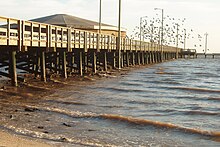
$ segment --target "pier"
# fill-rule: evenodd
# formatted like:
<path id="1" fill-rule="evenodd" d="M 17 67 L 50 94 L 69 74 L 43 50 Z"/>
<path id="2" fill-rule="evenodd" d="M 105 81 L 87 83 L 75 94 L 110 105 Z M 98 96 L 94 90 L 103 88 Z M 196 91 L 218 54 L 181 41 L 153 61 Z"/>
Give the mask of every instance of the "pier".
<path id="1" fill-rule="evenodd" d="M 212 58 L 213 59 L 218 58 L 219 60 L 220 56 L 220 53 L 207 53 L 209 54 L 201 53 L 197 53 L 196 56 L 196 58 L 210 58 L 208 59 Z"/>
<path id="2" fill-rule="evenodd" d="M 182 49 L 181 48 L 180 53 L 181 58 L 195 58 L 197 54 L 196 49 Z"/>
<path id="3" fill-rule="evenodd" d="M 91 72 L 94 74 L 100 71 L 106 71 L 109 69 L 122 69 L 120 68 L 136 65 L 141 65 L 157 63 L 176 58 L 181 57 L 181 48 L 178 48 L 170 46 L 160 45 L 156 43 L 142 42 L 136 40 L 132 40 L 126 37 L 122 37 L 119 39 L 115 36 L 96 33 L 88 31 L 65 27 L 47 24 L 21 20 L 10 18 L 0 17 L 1 26 L 0 27 L 0 50 L 1 54 L 0 59 L 0 75 L 10 78 L 12 86 L 17 86 L 19 81 L 24 81 L 24 77 L 18 76 L 18 70 L 25 71 L 33 74 L 36 76 L 40 76 L 42 81 L 46 82 L 49 75 L 55 73 L 60 75 L 64 78 L 68 78 L 68 76 L 74 73 L 82 76 L 86 73 Z M 118 40 L 122 40 L 119 43 Z"/>

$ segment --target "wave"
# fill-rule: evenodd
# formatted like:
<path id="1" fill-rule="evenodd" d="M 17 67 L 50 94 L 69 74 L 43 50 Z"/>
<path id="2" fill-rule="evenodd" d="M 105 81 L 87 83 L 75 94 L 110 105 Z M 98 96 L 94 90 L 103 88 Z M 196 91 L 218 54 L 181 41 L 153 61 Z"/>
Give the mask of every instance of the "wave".
<path id="1" fill-rule="evenodd" d="M 116 147 L 116 145 L 112 144 L 108 144 L 100 141 L 96 139 L 78 138 L 72 137 L 70 138 L 63 135 L 48 134 L 48 133 L 34 131 L 23 128 L 18 128 L 14 126 L 9 125 L 11 126 L 4 125 L 3 128 L 16 133 L 20 135 L 30 136 L 34 138 L 38 138 L 43 139 L 50 140 L 58 142 L 62 142 L 80 145 L 87 146 L 91 146 L 104 147 L 102 146 L 111 147 Z"/>
<path id="2" fill-rule="evenodd" d="M 167 87 L 170 89 L 174 89 L 185 90 L 189 91 L 202 92 L 215 93 L 220 93 L 220 90 L 216 90 L 201 88 L 187 87 Z"/>
<path id="3" fill-rule="evenodd" d="M 122 85 L 129 86 L 143 86 L 143 84 L 139 83 L 132 83 L 132 81 L 130 82 L 123 82 L 119 83 Z M 143 82 L 141 80 L 137 80 L 137 82 Z"/>
<path id="4" fill-rule="evenodd" d="M 201 77 L 202 76 L 208 78 L 206 77 L 211 77 L 214 78 L 212 77 L 218 78 L 219 76 L 219 75 L 211 73 L 206 73 L 198 72 L 196 73 L 191 73 L 193 74 Z"/>
<path id="5" fill-rule="evenodd" d="M 220 101 L 220 98 L 208 98 L 208 100 L 219 101 Z"/>
<path id="6" fill-rule="evenodd" d="M 169 72 L 157 71 L 159 72 L 155 72 L 155 74 L 164 75 L 183 75 L 180 73 Z"/>
<path id="7" fill-rule="evenodd" d="M 188 128 L 181 126 L 175 125 L 171 123 L 167 123 L 156 121 L 148 120 L 144 119 L 140 119 L 136 118 L 123 116 L 119 115 L 103 114 L 99 116 L 104 119 L 120 121 L 129 123 L 139 125 L 152 125 L 152 126 L 165 128 L 172 129 L 176 129 L 185 132 L 196 134 L 212 137 L 220 137 L 220 132 L 210 131 L 202 130 L 194 128 Z"/>
<path id="8" fill-rule="evenodd" d="M 146 92 L 146 90 L 130 89 L 126 89 L 118 88 L 104 88 L 104 89 L 112 91 L 123 92 L 127 92 L 125 93 L 130 92 Z"/>
<path id="9" fill-rule="evenodd" d="M 58 113 L 72 117 L 77 118 L 97 118 L 109 120 L 123 122 L 138 125 L 150 125 L 155 127 L 171 129 L 175 129 L 181 131 L 190 133 L 195 134 L 212 137 L 216 137 L 220 138 L 220 132 L 212 131 L 201 130 L 196 128 L 189 128 L 182 126 L 174 125 L 176 124 L 162 122 L 150 120 L 142 119 L 126 116 L 111 114 L 98 114 L 90 112 L 85 112 L 75 111 L 65 110 L 57 108 L 42 108 L 30 106 L 25 106 L 28 107 L 33 108 L 35 109 L 48 111 Z"/>
<path id="10" fill-rule="evenodd" d="M 86 103 L 76 102 L 63 101 L 53 100 L 45 100 L 45 102 L 55 103 L 69 105 L 88 105 Z"/>
<path id="11" fill-rule="evenodd" d="M 185 112 L 184 114 L 189 115 L 220 115 L 220 113 L 211 112 L 201 111 L 187 111 L 189 112 Z"/>
<path id="12" fill-rule="evenodd" d="M 173 129 L 175 129 L 185 133 L 190 133 L 205 136 L 209 137 L 213 137 L 218 140 L 220 137 L 220 132 L 216 131 L 211 131 L 203 130 L 195 128 L 190 128 L 169 123 L 156 121 L 144 119 L 136 118 L 128 116 L 125 116 L 113 114 L 98 114 L 91 112 L 84 112 L 67 110 L 58 108 L 42 107 L 27 105 L 23 105 L 23 107 L 33 109 L 40 111 L 45 111 L 49 112 L 58 113 L 62 115 L 65 115 L 74 118 L 79 118 L 98 119 L 96 118 L 103 119 L 113 121 L 121 122 L 123 123 L 127 123 L 135 125 L 148 126 L 152 126 L 160 128 Z M 198 112 L 194 111 L 189 113 L 205 113 L 206 115 L 206 112 Z"/>

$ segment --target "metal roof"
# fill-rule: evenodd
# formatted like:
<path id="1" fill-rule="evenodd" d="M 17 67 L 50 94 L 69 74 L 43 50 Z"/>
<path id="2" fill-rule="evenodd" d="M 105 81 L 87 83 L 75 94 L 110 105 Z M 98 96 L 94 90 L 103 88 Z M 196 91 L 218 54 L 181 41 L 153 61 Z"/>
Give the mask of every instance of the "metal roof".
<path id="1" fill-rule="evenodd" d="M 81 18 L 65 14 L 54 14 L 56 15 L 52 15 L 43 17 L 30 20 L 31 21 L 37 22 L 50 24 L 55 25 L 63 26 L 66 27 L 70 27 L 78 29 L 93 29 L 98 30 L 99 28 L 99 23 L 94 21 L 88 20 Z M 103 24 L 102 22 L 102 27 L 100 27 L 104 30 L 112 30 L 116 31 L 119 29 L 115 26 L 110 25 L 106 24 Z M 126 29 L 122 29 L 123 32 Z"/>

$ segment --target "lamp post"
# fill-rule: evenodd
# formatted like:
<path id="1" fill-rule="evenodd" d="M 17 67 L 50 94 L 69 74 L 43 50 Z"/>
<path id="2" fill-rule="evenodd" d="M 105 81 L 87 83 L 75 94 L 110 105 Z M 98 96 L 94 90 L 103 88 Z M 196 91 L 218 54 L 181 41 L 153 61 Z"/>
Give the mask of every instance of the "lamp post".
<path id="1" fill-rule="evenodd" d="M 142 42 L 142 22 L 143 20 L 141 19 L 148 17 L 146 16 L 142 16 L 144 17 L 140 17 L 140 48 L 141 50 Z M 144 38 L 143 36 L 143 40 L 144 42 Z"/>
<path id="2" fill-rule="evenodd" d="M 184 51 L 186 48 L 186 29 L 184 29 Z"/>
<path id="3" fill-rule="evenodd" d="M 160 10 L 161 12 L 161 43 L 160 41 L 161 49 L 161 61 L 163 61 L 163 52 L 162 54 L 163 50 L 163 31 L 164 27 L 163 29 L 164 17 L 164 9 L 158 8 L 154 8 L 154 10 Z"/>
<path id="4" fill-rule="evenodd" d="M 161 10 L 162 15 L 161 22 L 161 47 L 163 44 L 163 32 L 164 26 L 163 28 L 164 18 L 164 9 L 158 8 L 153 9 L 156 10 Z"/>
<path id="5" fill-rule="evenodd" d="M 176 48 L 178 48 L 179 44 L 179 25 L 180 24 L 176 23 L 176 30 L 177 28 L 176 34 L 177 32 L 176 37 Z"/>
<path id="6" fill-rule="evenodd" d="M 119 0 L 119 9 L 118 24 L 118 40 L 117 44 L 118 56 L 118 68 L 121 69 L 121 0 Z"/>
<path id="7" fill-rule="evenodd" d="M 99 12 L 99 34 L 101 34 L 101 24 L 102 18 L 101 20 L 102 16 L 102 0 L 100 0 L 100 4 L 99 7 L 100 5 Z"/>
<path id="8" fill-rule="evenodd" d="M 208 49 L 207 48 L 208 37 L 208 33 L 205 33 L 205 38 L 206 36 L 205 41 L 205 56 L 206 54 Z"/>
<path id="9" fill-rule="evenodd" d="M 179 38 L 179 24 L 177 22 L 176 25 L 177 30 L 176 33 L 177 31 L 176 38 L 176 59 L 178 59 L 178 52 Z"/>

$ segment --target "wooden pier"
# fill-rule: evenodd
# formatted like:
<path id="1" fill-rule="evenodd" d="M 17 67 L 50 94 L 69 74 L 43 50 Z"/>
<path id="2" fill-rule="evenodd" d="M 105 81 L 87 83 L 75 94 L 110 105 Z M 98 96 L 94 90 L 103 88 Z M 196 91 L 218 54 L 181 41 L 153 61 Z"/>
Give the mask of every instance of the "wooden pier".
<path id="1" fill-rule="evenodd" d="M 95 73 L 99 71 L 106 71 L 109 69 L 120 69 L 126 66 L 139 65 L 158 63 L 168 60 L 180 57 L 181 48 L 179 48 L 168 46 L 161 46 L 155 43 L 142 42 L 121 37 L 120 47 L 119 49 L 118 37 L 113 36 L 75 29 L 71 28 L 39 23 L 3 17 L 0 17 L 1 26 L 0 27 L 0 50 L 1 54 L 0 59 L 0 75 L 10 77 L 12 85 L 17 86 L 18 84 L 18 80 L 23 80 L 24 78 L 17 75 L 18 70 L 20 70 L 35 74 L 35 76 L 40 76 L 42 81 L 47 81 L 47 77 L 52 73 L 56 73 L 60 75 L 64 78 L 68 78 L 69 75 L 73 73 L 77 73 L 82 76 L 86 73 L 90 72 Z"/>
<path id="2" fill-rule="evenodd" d="M 220 53 L 207 53 L 209 54 L 201 53 L 197 53 L 196 56 L 196 58 L 210 58 L 208 59 L 212 58 L 213 59 L 218 58 L 219 60 L 220 56 Z"/>
<path id="3" fill-rule="evenodd" d="M 197 54 L 196 49 L 182 49 L 181 48 L 180 53 L 181 58 L 195 58 Z"/>

